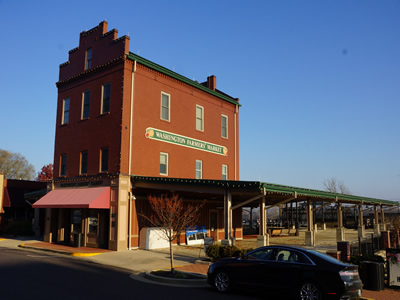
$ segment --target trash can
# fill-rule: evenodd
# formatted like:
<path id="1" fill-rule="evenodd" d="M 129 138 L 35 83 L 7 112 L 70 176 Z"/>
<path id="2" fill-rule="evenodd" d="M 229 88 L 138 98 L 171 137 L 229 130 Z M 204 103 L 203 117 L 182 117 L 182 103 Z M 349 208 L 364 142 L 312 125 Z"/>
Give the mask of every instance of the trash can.
<path id="1" fill-rule="evenodd" d="M 82 238 L 82 234 L 80 233 L 74 233 L 74 245 L 73 243 L 74 247 L 81 247 L 82 243 L 81 244 Z"/>
<path id="2" fill-rule="evenodd" d="M 384 290 L 384 265 L 383 263 L 368 261 L 364 261 L 363 264 L 363 274 L 362 278 L 364 279 L 364 289 L 369 290 L 375 291 L 379 291 Z"/>

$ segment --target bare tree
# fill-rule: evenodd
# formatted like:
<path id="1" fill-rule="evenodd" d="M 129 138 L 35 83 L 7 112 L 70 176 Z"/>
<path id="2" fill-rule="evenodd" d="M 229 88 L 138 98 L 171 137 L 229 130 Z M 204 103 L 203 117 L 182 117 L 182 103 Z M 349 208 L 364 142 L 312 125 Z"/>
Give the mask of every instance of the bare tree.
<path id="1" fill-rule="evenodd" d="M 0 172 L 2 172 L 7 179 L 17 179 L 32 180 L 35 175 L 34 166 L 28 162 L 24 156 L 18 153 L 14 153 L 1 149 L 0 150 Z"/>
<path id="2" fill-rule="evenodd" d="M 197 205 L 185 203 L 182 200 L 178 195 L 173 195 L 171 198 L 164 195 L 158 197 L 150 196 L 148 199 L 154 214 L 150 216 L 143 214 L 144 213 L 138 214 L 151 226 L 160 228 L 161 232 L 160 237 L 169 242 L 171 268 L 171 272 L 174 273 L 174 262 L 172 242 L 180 237 L 181 233 L 185 231 L 186 227 L 195 225 L 198 220 L 200 211 L 204 204 L 204 202 Z"/>
<path id="3" fill-rule="evenodd" d="M 330 192 L 335 193 L 349 194 L 351 193 L 347 186 L 345 185 L 343 181 L 336 181 L 338 180 L 334 177 L 332 177 L 330 178 L 325 180 L 323 183 L 325 187 L 325 190 Z"/>

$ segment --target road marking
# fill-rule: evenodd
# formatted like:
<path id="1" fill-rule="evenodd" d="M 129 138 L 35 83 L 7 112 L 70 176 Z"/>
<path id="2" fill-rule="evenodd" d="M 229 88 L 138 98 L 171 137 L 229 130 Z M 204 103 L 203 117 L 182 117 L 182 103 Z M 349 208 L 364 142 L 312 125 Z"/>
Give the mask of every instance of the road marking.
<path id="1" fill-rule="evenodd" d="M 59 257 L 61 256 L 55 255 L 26 255 L 29 257 Z"/>

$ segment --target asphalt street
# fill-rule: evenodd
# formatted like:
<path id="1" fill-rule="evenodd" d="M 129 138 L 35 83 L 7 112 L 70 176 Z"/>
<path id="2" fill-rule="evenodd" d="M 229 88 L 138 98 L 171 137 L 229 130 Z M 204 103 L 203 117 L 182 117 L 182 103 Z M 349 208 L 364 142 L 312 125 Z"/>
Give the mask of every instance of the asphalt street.
<path id="1" fill-rule="evenodd" d="M 197 288 L 183 287 L 177 287 L 151 282 L 128 270 L 107 266 L 99 265 L 95 263 L 63 255 L 18 249 L 0 248 L 0 299 L 4 300 L 27 299 L 39 299 L 43 300 L 52 299 L 62 300 L 99 299 L 206 299 L 263 299 L 266 295 L 240 292 L 224 295 L 219 294 L 210 287 Z"/>

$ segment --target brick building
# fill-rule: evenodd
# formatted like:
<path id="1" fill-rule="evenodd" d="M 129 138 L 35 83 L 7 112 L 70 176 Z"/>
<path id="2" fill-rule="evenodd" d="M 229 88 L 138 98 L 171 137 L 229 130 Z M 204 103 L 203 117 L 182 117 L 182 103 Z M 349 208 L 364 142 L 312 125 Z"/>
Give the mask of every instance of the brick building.
<path id="1" fill-rule="evenodd" d="M 137 212 L 148 210 L 147 198 L 149 194 L 168 192 L 176 188 L 155 191 L 145 185 L 135 186 L 135 179 L 146 178 L 168 178 L 224 181 L 239 180 L 239 163 L 238 100 L 218 90 L 215 76 L 209 76 L 204 83 L 198 83 L 130 52 L 128 36 L 117 37 L 118 30 L 107 30 L 107 21 L 90 30 L 81 32 L 78 47 L 70 51 L 68 62 L 60 65 L 56 129 L 54 157 L 54 180 L 48 184 L 48 194 L 37 202 L 33 207 L 46 209 L 45 241 L 71 243 L 76 233 L 83 234 L 83 245 L 118 250 L 139 246 L 140 225 L 137 218 Z M 197 199 L 209 200 L 203 209 L 201 219 L 202 224 L 192 224 L 206 226 L 208 234 L 218 239 L 224 238 L 223 211 L 217 208 L 222 204 L 210 200 L 215 196 L 194 195 L 182 189 L 185 202 Z M 237 210 L 233 217 L 234 236 L 241 239 L 241 211 Z"/>

